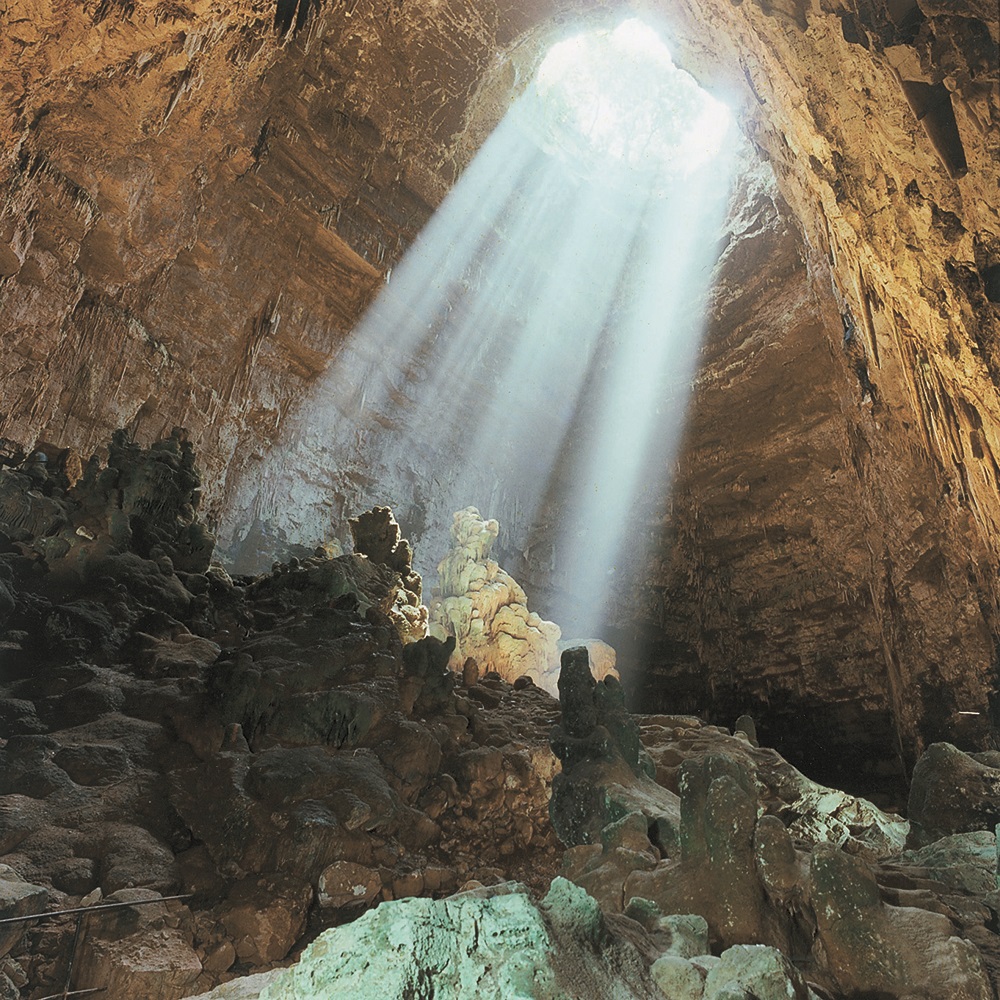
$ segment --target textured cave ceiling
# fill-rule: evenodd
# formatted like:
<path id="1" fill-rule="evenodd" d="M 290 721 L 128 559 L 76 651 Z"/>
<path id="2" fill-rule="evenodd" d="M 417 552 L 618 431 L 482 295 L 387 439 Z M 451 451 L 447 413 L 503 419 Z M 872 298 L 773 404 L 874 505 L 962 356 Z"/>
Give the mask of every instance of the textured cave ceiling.
<path id="1" fill-rule="evenodd" d="M 331 456 L 283 460 L 283 428 L 393 266 L 554 40 L 572 28 L 635 12 L 664 27 L 678 62 L 737 109 L 751 150 L 723 241 L 689 428 L 672 497 L 636 513 L 635 531 L 657 540 L 656 553 L 609 610 L 609 631 L 623 648 L 641 645 L 644 670 L 630 679 L 637 696 L 682 710 L 755 711 L 772 746 L 857 769 L 900 754 L 908 763 L 930 739 L 979 744 L 991 738 L 998 674 L 1000 531 L 1000 187 L 999 24 L 994 0 L 679 0 L 625 4 L 567 0 L 280 0 L 189 1 L 107 0 L 88 5 L 19 0 L 0 11 L 0 427 L 8 452 L 40 442 L 90 455 L 121 425 L 145 443 L 183 424 L 200 450 L 209 508 L 233 536 L 260 516 L 262 469 L 272 505 L 295 478 L 316 479 Z M 542 527 L 531 548 L 510 534 L 505 558 L 541 598 L 562 586 Z M 327 508 L 279 527 L 309 543 L 342 511 Z M 365 487 L 356 470 L 338 470 L 345 493 Z M 515 500 L 499 492 L 494 516 L 509 522 Z M 417 499 L 399 517 L 418 520 Z"/>

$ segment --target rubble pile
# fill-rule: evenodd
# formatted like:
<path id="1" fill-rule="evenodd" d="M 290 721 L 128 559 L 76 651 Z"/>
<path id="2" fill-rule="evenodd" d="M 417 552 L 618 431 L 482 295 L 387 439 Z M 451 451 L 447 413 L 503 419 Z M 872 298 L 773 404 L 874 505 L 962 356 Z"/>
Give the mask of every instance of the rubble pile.
<path id="1" fill-rule="evenodd" d="M 1000 759 L 937 743 L 926 752 L 914 773 L 908 821 L 859 798 L 814 783 L 757 740 L 749 717 L 732 732 L 689 715 L 631 716 L 617 676 L 595 676 L 586 646 L 562 652 L 557 701 L 524 674 L 510 682 L 494 670 L 452 669 L 461 640 L 425 634 L 420 581 L 390 511 L 379 507 L 354 521 L 356 553 L 293 558 L 260 577 L 232 577 L 213 559 L 212 535 L 198 518 L 199 485 L 192 449 L 177 432 L 148 449 L 117 435 L 104 462 L 35 455 L 0 474 L 0 919 L 0 971 L 0 996 L 33 1000 L 61 988 L 100 989 L 108 998 L 307 997 L 313 982 L 354 993 L 363 953 L 367 991 L 400 999 L 433 982 L 459 997 L 524 995 L 825 1000 L 870 995 L 901 1000 L 990 1000 L 1000 977 L 994 792 Z M 388 962 L 388 942 L 406 942 L 407 964 Z"/>

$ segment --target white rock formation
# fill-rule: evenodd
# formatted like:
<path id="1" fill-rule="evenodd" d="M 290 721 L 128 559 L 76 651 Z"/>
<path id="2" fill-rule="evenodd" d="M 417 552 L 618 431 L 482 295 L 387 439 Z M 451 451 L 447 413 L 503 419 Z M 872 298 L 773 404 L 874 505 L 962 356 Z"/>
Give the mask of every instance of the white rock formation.
<path id="1" fill-rule="evenodd" d="M 458 671 L 469 656 L 477 661 L 480 675 L 494 670 L 509 682 L 528 675 L 534 683 L 557 696 L 561 630 L 557 624 L 543 620 L 528 609 L 525 591 L 489 555 L 499 531 L 497 520 L 484 520 L 476 507 L 468 507 L 454 514 L 451 532 L 453 547 L 438 566 L 439 582 L 430 606 L 431 633 L 441 638 L 454 634 L 457 642 L 451 666 Z"/>

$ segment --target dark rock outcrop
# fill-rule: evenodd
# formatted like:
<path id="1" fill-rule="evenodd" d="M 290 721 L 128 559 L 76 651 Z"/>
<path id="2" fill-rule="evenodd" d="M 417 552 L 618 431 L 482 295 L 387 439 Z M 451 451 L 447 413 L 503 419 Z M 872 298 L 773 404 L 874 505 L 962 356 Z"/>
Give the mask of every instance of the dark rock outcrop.
<path id="1" fill-rule="evenodd" d="M 48 892 L 44 887 L 32 884 L 24 880 L 10 866 L 2 866 L 0 870 L 0 919 L 9 920 L 35 913 L 44 912 L 48 898 Z M 3 925 L 0 935 L 0 958 L 8 954 L 21 938 L 26 925 L 18 922 Z"/>
<path id="2" fill-rule="evenodd" d="M 555 841 L 546 817 L 554 759 L 546 740 L 556 705 L 546 694 L 484 679 L 459 692 L 446 668 L 450 647 L 433 639 L 403 644 L 412 621 L 398 614 L 399 594 L 415 583 L 397 537 L 387 565 L 361 554 L 293 559 L 262 578 L 236 578 L 203 557 L 181 570 L 184 539 L 203 538 L 194 510 L 197 477 L 181 435 L 148 450 L 118 440 L 111 450 L 118 466 L 94 465 L 75 486 L 42 484 L 60 516 L 40 526 L 56 533 L 37 538 L 23 522 L 4 521 L 0 561 L 11 598 L 0 632 L 4 670 L 0 686 L 0 859 L 21 879 L 37 880 L 36 900 L 51 907 L 104 898 L 147 901 L 114 920 L 94 914 L 78 947 L 75 986 L 108 987 L 110 997 L 176 996 L 215 984 L 233 968 L 263 967 L 283 958 L 314 921 L 336 921 L 358 913 L 336 894 L 336 873 L 349 863 L 369 871 L 361 908 L 401 895 L 443 895 L 471 879 L 496 881 L 498 861 L 520 855 L 529 882 L 551 878 Z M 17 959 L 31 990 L 64 981 L 74 925 L 64 920 L 30 927 Z M 43 471 L 0 471 L 9 499 L 37 492 Z M 178 891 L 194 894 L 187 907 L 155 902 Z"/>
<path id="3" fill-rule="evenodd" d="M 645 814 L 657 840 L 670 844 L 675 838 L 678 823 L 677 798 L 651 780 L 656 769 L 640 741 L 638 727 L 626 711 L 620 682 L 612 675 L 597 683 L 591 672 L 587 647 L 579 647 L 563 651 L 558 683 L 562 713 L 560 724 L 552 733 L 552 747 L 562 763 L 562 771 L 554 780 L 550 810 L 554 831 L 567 846 L 598 843 L 604 827 L 635 811 Z"/>
<path id="4" fill-rule="evenodd" d="M 911 781 L 908 809 L 911 826 L 911 840 L 915 846 L 922 846 L 952 834 L 983 830 L 993 831 L 1000 822 L 1000 766 L 1000 761 L 990 754 L 970 755 L 947 743 L 938 743 L 929 747 L 917 762 Z"/>
<path id="5" fill-rule="evenodd" d="M 1000 941 L 991 929 L 991 911 L 975 898 L 988 888 L 973 874 L 936 887 L 926 859 L 888 857 L 901 847 L 904 824 L 883 816 L 871 805 L 813 785 L 770 752 L 691 720 L 678 719 L 671 738 L 650 747 L 663 781 L 679 792 L 679 820 L 672 843 L 652 837 L 653 826 L 639 809 L 621 818 L 608 814 L 603 797 L 577 798 L 577 829 L 600 831 L 564 855 L 564 872 L 611 909 L 637 915 L 653 930 L 664 914 L 697 914 L 705 920 L 714 952 L 736 945 L 765 944 L 794 959 L 805 980 L 840 997 L 875 991 L 879 996 L 936 998 L 952 991 L 958 996 L 983 999 L 991 995 L 990 974 Z M 575 676 L 571 665 L 563 702 L 564 726 L 553 733 L 554 745 L 565 754 L 568 733 L 575 733 L 573 769 L 591 767 L 598 783 L 607 756 L 621 756 L 617 741 L 608 738 L 595 708 L 594 681 Z M 691 971 L 673 961 L 663 964 L 663 980 L 679 990 Z M 869 842 L 856 826 L 854 839 L 841 825 L 852 814 L 867 817 Z M 638 767 L 629 782 L 639 792 L 649 777 Z M 665 731 L 665 719 L 644 728 L 650 736 Z M 795 822 L 799 839 L 792 837 L 781 816 Z M 935 891 L 920 894 L 903 888 L 935 885 Z M 628 792 L 616 792 L 618 803 L 629 802 Z M 554 783 L 554 811 L 559 782 Z"/>

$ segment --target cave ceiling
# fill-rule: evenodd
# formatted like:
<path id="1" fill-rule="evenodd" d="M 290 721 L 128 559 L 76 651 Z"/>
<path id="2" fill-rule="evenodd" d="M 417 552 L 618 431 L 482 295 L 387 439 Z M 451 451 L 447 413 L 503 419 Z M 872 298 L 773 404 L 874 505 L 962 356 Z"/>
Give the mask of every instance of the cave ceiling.
<path id="1" fill-rule="evenodd" d="M 755 709 L 778 746 L 787 720 L 810 713 L 830 754 L 851 746 L 911 760 L 927 740 L 983 743 L 995 723 L 1000 549 L 1000 117 L 997 13 L 994 1 L 675 0 L 634 4 L 492 0 L 328 0 L 324 3 L 103 0 L 87 5 L 17 0 L 0 11 L 0 428 L 6 450 L 71 447 L 85 459 L 122 426 L 146 444 L 182 424 L 199 450 L 209 511 L 231 532 L 258 514 L 257 488 L 301 399 L 552 42 L 570 30 L 633 12 L 663 27 L 679 63 L 736 110 L 751 152 L 722 246 L 687 437 L 670 500 L 642 512 L 638 530 L 659 540 L 655 553 L 609 612 L 609 625 L 622 642 L 643 638 L 647 669 L 634 688 L 687 710 L 714 698 L 721 711 Z M 557 586 L 511 538 L 508 555 L 540 595 Z M 307 534 L 324 526 L 308 520 L 284 526 Z"/>

